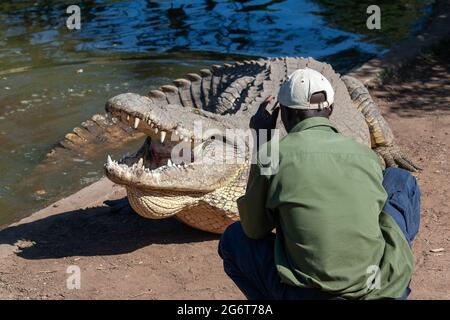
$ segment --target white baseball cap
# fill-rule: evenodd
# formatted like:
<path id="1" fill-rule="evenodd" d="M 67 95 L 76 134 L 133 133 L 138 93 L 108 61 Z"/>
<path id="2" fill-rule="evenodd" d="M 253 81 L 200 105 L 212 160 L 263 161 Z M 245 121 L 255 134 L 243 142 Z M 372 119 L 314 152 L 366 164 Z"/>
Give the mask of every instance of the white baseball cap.
<path id="1" fill-rule="evenodd" d="M 281 86 L 278 96 L 278 102 L 282 105 L 293 109 L 308 110 L 314 110 L 312 109 L 320 110 L 329 107 L 334 101 L 334 91 L 329 81 L 321 73 L 309 68 L 302 69 L 299 69 L 293 72 Z M 315 104 L 311 104 L 310 101 L 312 95 L 319 92 L 324 92 L 326 96 L 326 101 Z"/>

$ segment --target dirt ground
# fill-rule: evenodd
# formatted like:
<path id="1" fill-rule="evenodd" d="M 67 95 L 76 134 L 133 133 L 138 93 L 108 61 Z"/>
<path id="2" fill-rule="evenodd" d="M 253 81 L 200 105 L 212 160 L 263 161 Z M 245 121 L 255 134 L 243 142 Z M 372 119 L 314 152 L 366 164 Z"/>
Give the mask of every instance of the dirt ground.
<path id="1" fill-rule="evenodd" d="M 421 203 L 421 225 L 419 233 L 413 245 L 416 266 L 412 281 L 412 299 L 450 299 L 450 143 L 450 67 L 447 46 L 440 46 L 445 49 L 433 55 L 428 54 L 418 58 L 395 75 L 391 75 L 384 85 L 371 91 L 375 97 L 385 117 L 392 127 L 398 143 L 408 155 L 423 167 L 423 171 L 415 174 L 418 179 L 422 194 Z"/>
<path id="2" fill-rule="evenodd" d="M 41 219 L 22 223 L 0 231 L 0 298 L 9 299 L 239 299 L 245 298 L 224 273 L 217 252 L 218 237 L 189 228 L 174 219 L 158 220 L 145 220 L 133 213 L 119 187 L 113 187 L 113 199 L 100 206 L 83 210 L 66 211 L 64 207 L 54 206 L 55 214 Z M 420 232 L 413 245 L 416 267 L 412 282 L 412 299 L 450 299 L 450 206 L 448 198 L 450 194 L 450 78 L 448 57 L 439 56 L 419 58 L 401 72 L 390 76 L 385 84 L 371 90 L 393 129 L 398 143 L 407 154 L 424 168 L 417 175 L 422 192 L 422 219 Z M 81 289 L 66 289 L 67 269 L 71 265 L 79 266 L 81 271 Z"/>

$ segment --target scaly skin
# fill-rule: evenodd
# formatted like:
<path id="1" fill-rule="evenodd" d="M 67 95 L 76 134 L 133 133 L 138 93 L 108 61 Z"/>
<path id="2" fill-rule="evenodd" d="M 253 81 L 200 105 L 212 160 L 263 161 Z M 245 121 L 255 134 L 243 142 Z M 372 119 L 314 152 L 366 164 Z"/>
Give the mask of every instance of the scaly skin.
<path id="1" fill-rule="evenodd" d="M 152 91 L 146 97 L 130 93 L 119 95 L 109 100 L 106 105 L 107 112 L 125 124 L 131 126 L 148 136 L 142 148 L 134 155 L 115 162 L 109 158 L 105 166 L 105 175 L 114 182 L 125 186 L 131 206 L 139 214 L 147 218 L 158 219 L 174 215 L 183 222 L 196 228 L 210 232 L 220 233 L 232 222 L 238 220 L 236 201 L 245 191 L 249 167 L 249 153 L 237 148 L 236 140 L 217 138 L 224 135 L 226 130 L 235 128 L 248 129 L 249 120 L 265 97 L 271 95 L 276 97 L 281 83 L 295 70 L 307 66 L 320 72 L 329 80 L 335 91 L 335 107 L 331 120 L 343 134 L 375 149 L 388 166 L 397 164 L 411 170 L 415 169 L 414 165 L 396 150 L 391 129 L 384 120 L 363 85 L 353 78 L 347 77 L 340 78 L 329 65 L 310 58 L 278 58 L 238 63 L 232 65 L 214 66 L 209 70 L 201 70 L 200 74 L 189 74 L 186 79 L 175 80 L 173 85 L 168 85 Z M 194 146 L 204 158 L 213 163 L 206 164 L 190 157 L 182 164 L 165 163 L 171 158 L 171 151 L 180 141 L 184 141 L 185 147 Z M 217 152 L 217 147 L 234 146 L 233 156 L 239 153 L 246 160 L 241 163 L 227 164 L 222 161 L 213 161 L 228 159 L 229 154 Z M 196 132 L 193 127 L 194 122 L 202 122 L 203 134 Z M 216 129 L 215 133 L 205 133 L 208 129 Z M 282 127 L 278 122 L 281 133 L 285 134 Z"/>
<path id="2" fill-rule="evenodd" d="M 353 77 L 347 76 L 343 76 L 342 79 L 345 84 L 355 106 L 357 110 L 363 114 L 370 130 L 371 138 L 371 147 L 376 151 L 384 165 L 388 167 L 394 166 L 397 164 L 403 168 L 412 171 L 420 170 L 421 168 L 408 159 L 394 143 L 394 136 L 392 131 L 386 121 L 382 116 L 377 105 L 376 105 L 365 86 L 360 81 Z"/>

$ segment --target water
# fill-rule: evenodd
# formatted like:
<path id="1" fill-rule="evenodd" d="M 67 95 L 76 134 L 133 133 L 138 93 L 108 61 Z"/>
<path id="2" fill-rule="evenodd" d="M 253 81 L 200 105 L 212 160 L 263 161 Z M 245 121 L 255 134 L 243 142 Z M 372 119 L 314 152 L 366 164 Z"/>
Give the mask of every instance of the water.
<path id="1" fill-rule="evenodd" d="M 102 174 L 103 155 L 95 159 L 75 160 L 64 169 L 57 172 L 42 172 L 35 170 L 48 151 L 70 131 L 95 113 L 103 113 L 105 101 L 116 94 L 129 91 L 143 94 L 171 80 L 214 63 L 258 56 L 281 56 L 294 55 L 311 56 L 333 63 L 336 69 L 343 72 L 383 52 L 414 31 L 419 30 L 431 8 L 430 1 L 401 1 L 382 5 L 382 31 L 371 31 L 365 28 L 366 15 L 365 10 L 371 1 L 309 1 L 280 0 L 264 1 L 157 1 L 131 0 L 127 1 L 99 0 L 84 1 L 81 5 L 81 30 L 69 30 L 65 27 L 66 7 L 74 1 L 21 1 L 3 0 L 0 6 L 0 225 L 11 222 L 98 179 Z M 133 150 L 137 145 L 131 144 L 110 152 L 119 155 L 126 149 Z"/>

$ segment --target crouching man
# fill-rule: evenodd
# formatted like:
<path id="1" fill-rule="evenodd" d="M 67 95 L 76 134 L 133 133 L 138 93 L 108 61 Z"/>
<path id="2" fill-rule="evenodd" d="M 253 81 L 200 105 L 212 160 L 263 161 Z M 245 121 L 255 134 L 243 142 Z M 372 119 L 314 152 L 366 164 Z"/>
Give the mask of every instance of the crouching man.
<path id="1" fill-rule="evenodd" d="M 396 168 L 382 169 L 377 156 L 370 148 L 340 134 L 329 120 L 333 107 L 334 92 L 328 80 L 318 72 L 308 68 L 296 70 L 281 87 L 277 100 L 281 106 L 270 114 L 266 109 L 269 100 L 265 101 L 252 119 L 251 126 L 255 129 L 274 129 L 279 111 L 288 135 L 279 142 L 279 169 L 274 175 L 263 175 L 261 163 L 252 165 L 245 195 L 237 200 L 241 221 L 230 225 L 223 234 L 219 246 L 219 254 L 223 260 L 225 271 L 248 299 L 328 299 L 332 298 L 353 299 L 406 299 L 409 293 L 409 284 L 413 268 L 413 258 L 410 245 L 418 230 L 419 218 L 420 191 L 414 177 L 404 170 Z"/>

